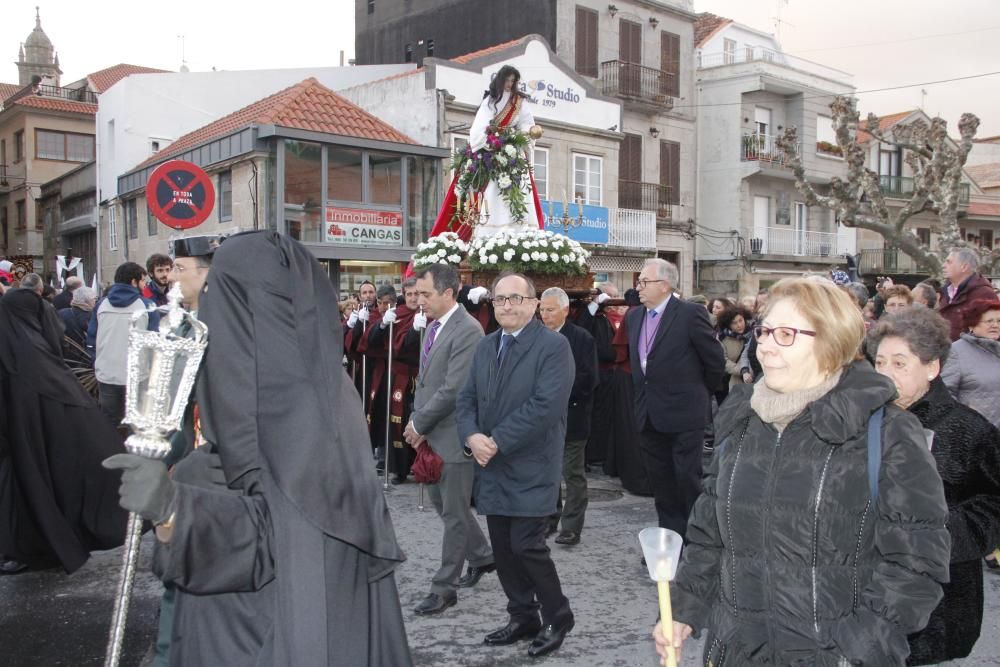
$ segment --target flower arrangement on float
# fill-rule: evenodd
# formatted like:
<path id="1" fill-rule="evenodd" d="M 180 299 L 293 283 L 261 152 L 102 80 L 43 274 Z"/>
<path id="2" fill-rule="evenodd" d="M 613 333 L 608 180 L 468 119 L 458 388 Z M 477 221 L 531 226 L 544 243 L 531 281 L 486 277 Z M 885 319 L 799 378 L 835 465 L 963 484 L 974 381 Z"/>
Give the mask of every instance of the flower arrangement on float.
<path id="1" fill-rule="evenodd" d="M 578 242 L 565 236 L 548 231 L 535 229 L 510 233 L 503 233 L 488 237 L 475 239 L 469 245 L 469 266 L 475 271 L 510 271 L 525 273 L 557 274 L 579 276 L 587 274 L 586 261 L 590 255 Z"/>
<path id="2" fill-rule="evenodd" d="M 475 151 L 469 145 L 454 152 L 450 168 L 459 175 L 455 188 L 460 199 L 455 214 L 468 208 L 470 198 L 474 200 L 483 192 L 491 180 L 496 181 L 502 199 L 510 210 L 512 220 L 522 222 L 527 215 L 527 203 L 525 193 L 531 168 L 526 156 L 530 137 L 513 127 L 499 128 L 492 125 L 487 128 L 485 146 Z"/>
<path id="3" fill-rule="evenodd" d="M 414 268 L 418 269 L 436 263 L 449 264 L 458 267 L 467 256 L 469 252 L 469 244 L 462 240 L 456 232 L 445 232 L 417 245 L 417 249 L 412 258 Z"/>

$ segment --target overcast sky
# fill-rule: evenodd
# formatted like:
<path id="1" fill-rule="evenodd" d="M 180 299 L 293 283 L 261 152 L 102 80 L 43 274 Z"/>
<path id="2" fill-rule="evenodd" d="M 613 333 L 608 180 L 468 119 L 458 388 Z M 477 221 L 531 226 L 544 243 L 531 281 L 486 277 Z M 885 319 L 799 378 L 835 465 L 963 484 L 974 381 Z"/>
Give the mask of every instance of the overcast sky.
<path id="1" fill-rule="evenodd" d="M 780 3 L 780 39 L 786 52 L 852 73 L 858 91 L 925 83 L 901 90 L 861 94 L 861 111 L 885 114 L 920 107 L 922 88 L 927 91 L 924 110 L 947 118 L 952 135 L 961 112 L 970 111 L 982 118 L 979 136 L 1000 135 L 1000 75 L 937 85 L 928 82 L 1000 71 L 1000 0 L 837 0 L 695 0 L 696 11 L 711 11 L 767 32 L 774 32 Z M 185 59 L 192 70 L 302 67 L 338 65 L 341 50 L 351 59 L 354 48 L 354 2 L 350 0 L 223 3 L 201 2 L 159 4 L 117 0 L 46 0 L 41 3 L 42 25 L 58 51 L 66 83 L 120 61 L 174 70 L 181 65 L 183 34 Z M 17 48 L 34 26 L 34 2 L 5 2 L 0 28 L 0 81 L 17 83 Z"/>

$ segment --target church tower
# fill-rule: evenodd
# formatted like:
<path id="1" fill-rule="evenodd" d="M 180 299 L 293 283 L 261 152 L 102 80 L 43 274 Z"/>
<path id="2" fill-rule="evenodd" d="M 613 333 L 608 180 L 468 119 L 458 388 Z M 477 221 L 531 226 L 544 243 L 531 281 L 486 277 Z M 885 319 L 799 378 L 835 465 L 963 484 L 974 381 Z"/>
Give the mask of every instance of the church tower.
<path id="1" fill-rule="evenodd" d="M 36 25 L 20 48 L 18 61 L 16 63 L 19 73 L 19 86 L 31 85 L 33 76 L 52 80 L 52 85 L 59 86 L 61 73 L 58 57 L 51 41 L 42 29 L 40 22 L 39 9 L 36 5 Z"/>

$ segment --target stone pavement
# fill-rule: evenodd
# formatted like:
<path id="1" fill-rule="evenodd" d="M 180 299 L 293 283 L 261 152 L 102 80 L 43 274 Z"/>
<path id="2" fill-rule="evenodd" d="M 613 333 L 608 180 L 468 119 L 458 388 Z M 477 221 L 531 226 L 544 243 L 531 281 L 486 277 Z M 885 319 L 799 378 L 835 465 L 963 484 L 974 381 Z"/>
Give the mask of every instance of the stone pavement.
<path id="1" fill-rule="evenodd" d="M 536 662 L 526 656 L 527 643 L 493 649 L 482 645 L 482 636 L 506 623 L 505 597 L 494 574 L 486 575 L 474 589 L 460 591 L 459 603 L 438 617 L 417 617 L 411 610 L 426 593 L 439 559 L 441 526 L 428 500 L 425 512 L 417 511 L 418 485 L 411 483 L 391 488 L 388 498 L 399 540 L 410 559 L 399 568 L 397 577 L 411 649 L 417 666 L 506 666 L 538 664 L 548 667 L 653 666 L 658 665 L 649 634 L 657 611 L 656 588 L 641 565 L 637 532 L 656 521 L 651 499 L 622 493 L 616 480 L 592 473 L 589 477 L 593 494 L 581 545 L 567 548 L 551 543 L 554 560 L 576 616 L 576 627 L 560 651 Z M 70 577 L 56 569 L 0 578 L 0 664 L 21 667 L 60 665 L 101 665 L 121 551 L 97 553 L 85 567 Z M 132 608 L 123 666 L 136 666 L 153 639 L 160 586 L 148 573 L 149 535 L 143 543 L 143 563 Z M 986 610 L 982 637 L 964 666 L 1000 666 L 1000 575 L 986 575 Z M 683 665 L 700 665 L 701 643 L 690 641 Z"/>

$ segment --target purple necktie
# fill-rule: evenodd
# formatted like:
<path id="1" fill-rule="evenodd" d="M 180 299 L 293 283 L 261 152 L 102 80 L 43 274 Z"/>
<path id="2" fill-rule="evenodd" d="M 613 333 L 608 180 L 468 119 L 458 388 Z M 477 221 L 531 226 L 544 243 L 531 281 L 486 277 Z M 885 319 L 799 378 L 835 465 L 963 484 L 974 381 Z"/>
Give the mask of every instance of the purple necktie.
<path id="1" fill-rule="evenodd" d="M 638 347 L 639 351 L 640 361 L 644 362 L 647 358 L 654 342 L 659 324 L 658 313 L 654 310 L 648 310 L 644 323 L 639 333 Z"/>
<path id="2" fill-rule="evenodd" d="M 434 321 L 431 325 L 430 329 L 427 335 L 423 346 L 421 358 L 421 367 L 426 366 L 427 360 L 432 346 L 435 340 L 437 332 L 440 327 L 441 323 L 440 321 Z"/>

